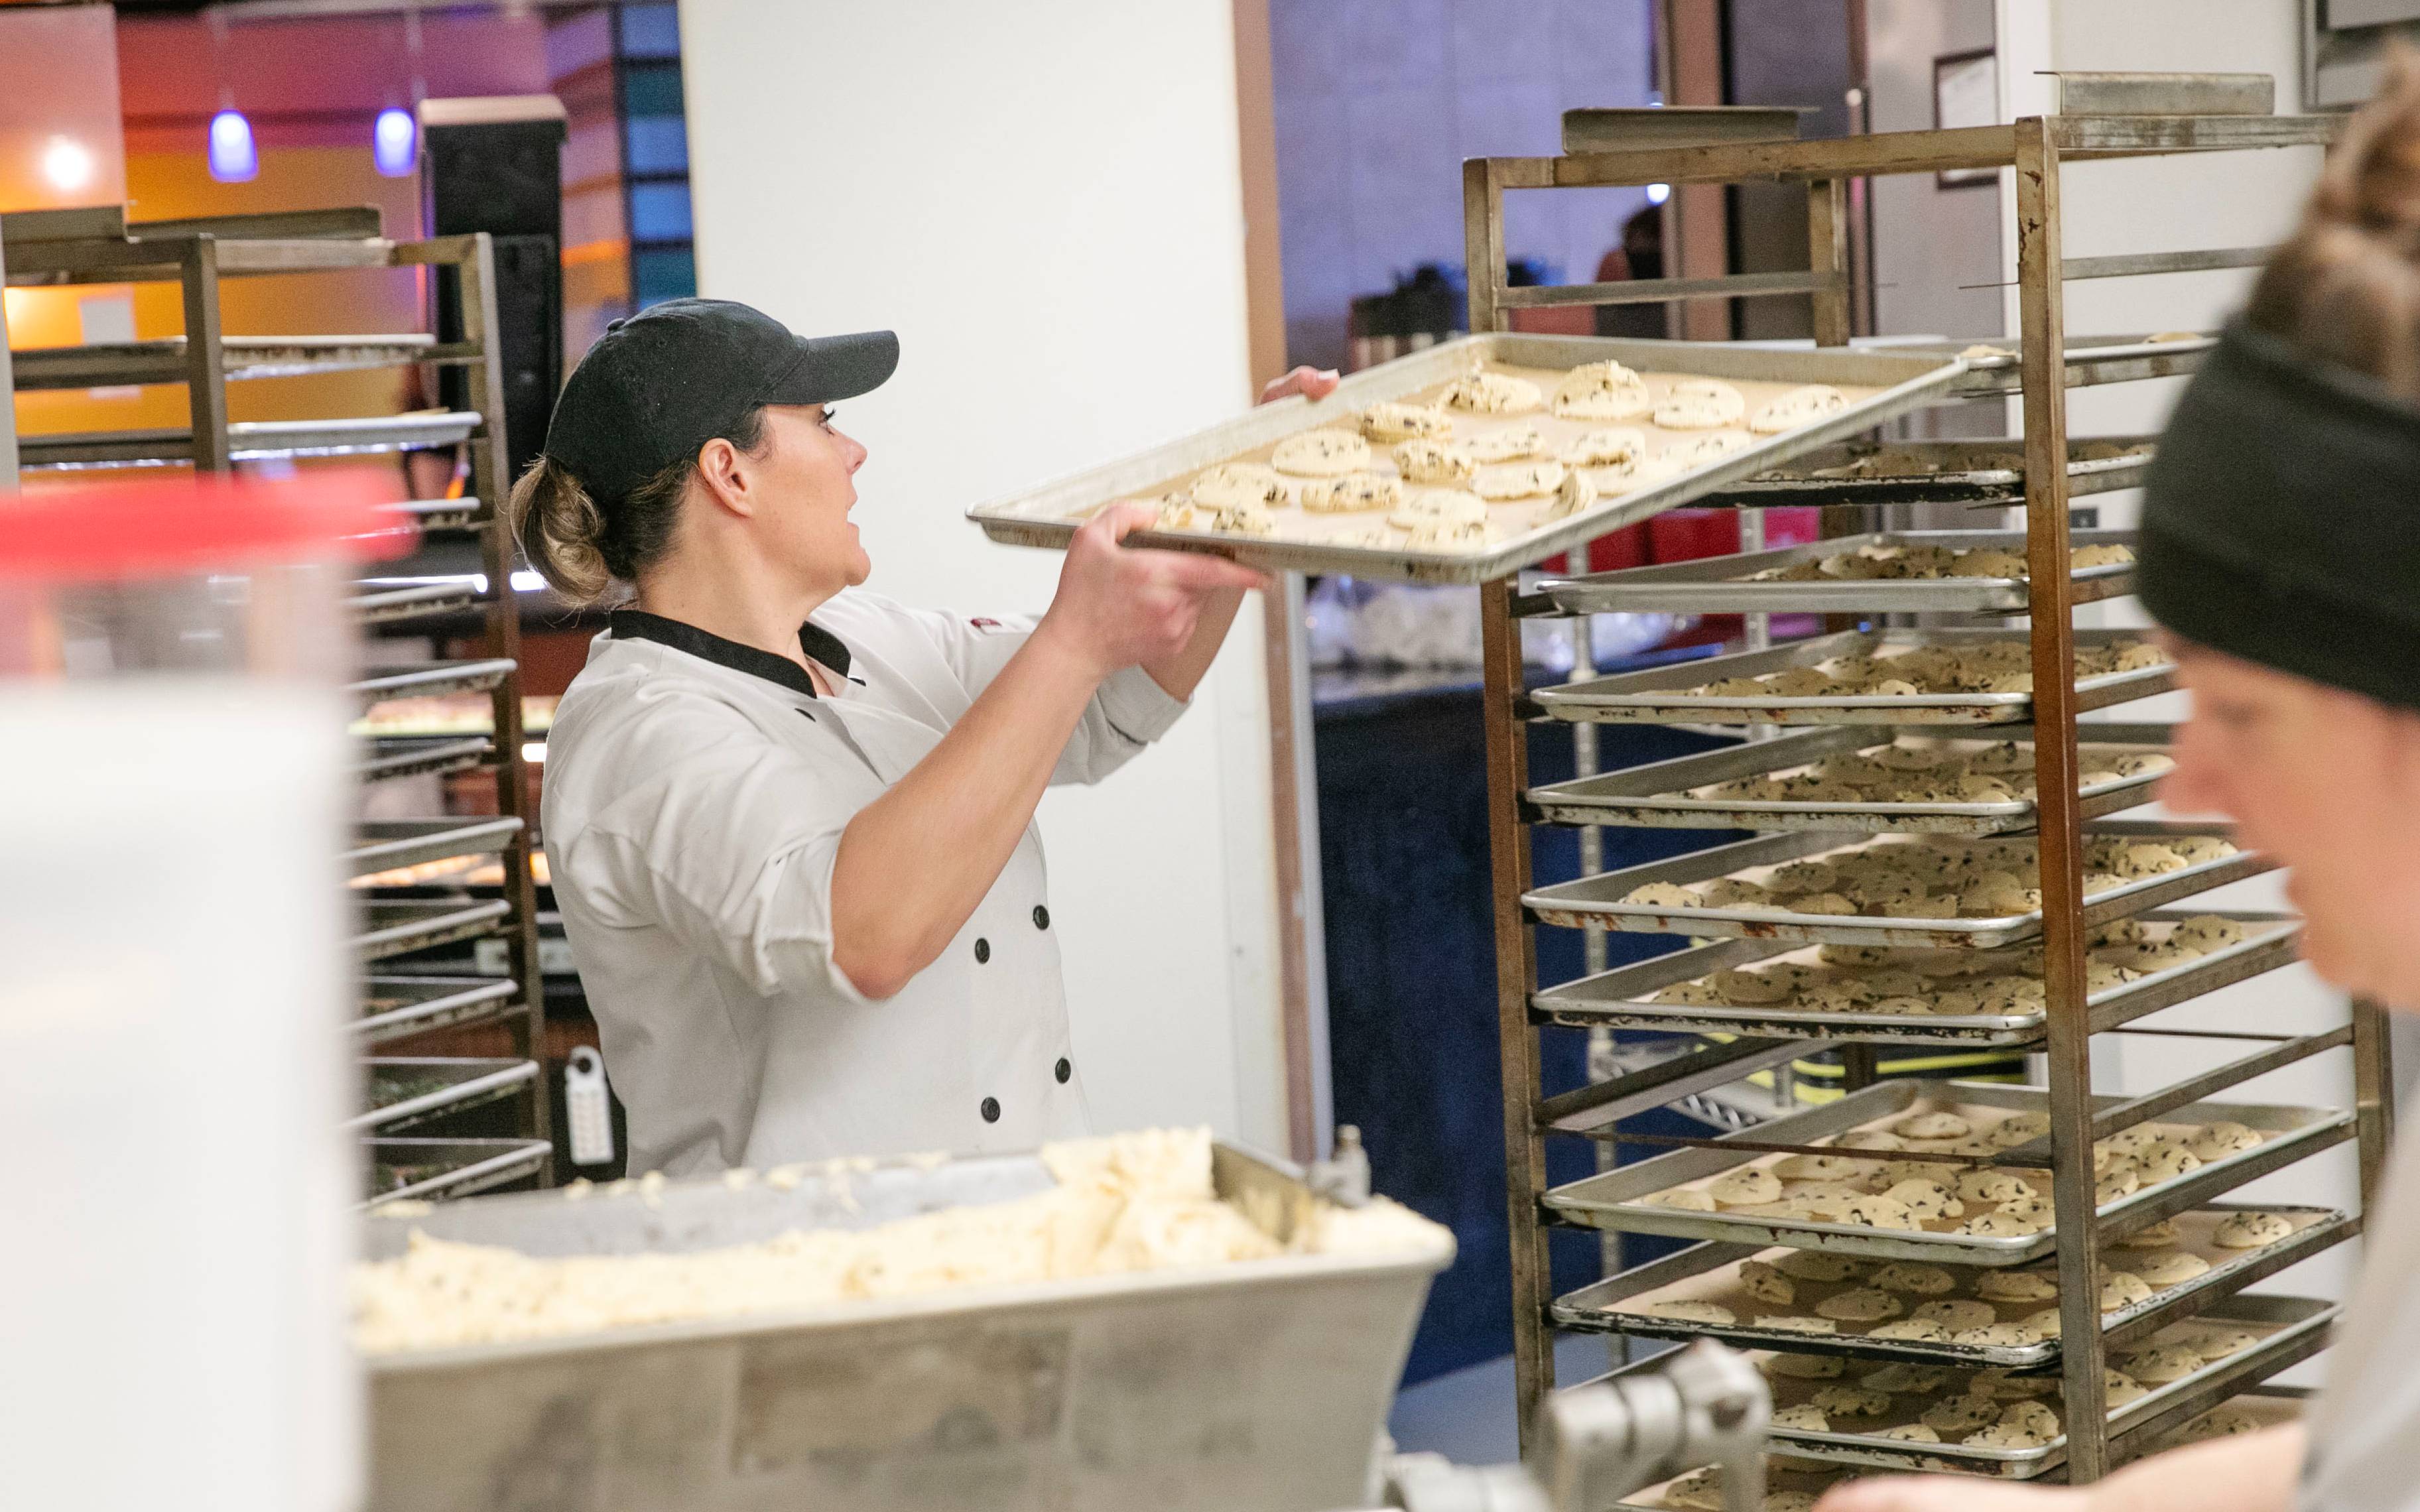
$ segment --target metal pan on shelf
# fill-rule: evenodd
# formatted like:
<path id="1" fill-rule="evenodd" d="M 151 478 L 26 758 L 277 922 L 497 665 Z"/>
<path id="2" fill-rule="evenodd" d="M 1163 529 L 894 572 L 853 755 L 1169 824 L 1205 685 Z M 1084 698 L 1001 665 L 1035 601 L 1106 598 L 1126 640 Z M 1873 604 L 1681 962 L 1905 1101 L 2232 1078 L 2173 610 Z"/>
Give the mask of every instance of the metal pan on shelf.
<path id="1" fill-rule="evenodd" d="M 1689 790 L 1769 774 L 1893 743 L 1870 729 L 1853 726 L 1815 727 L 1774 738 L 1532 788 L 1526 798 L 1541 821 L 1565 825 L 1673 828 L 1900 832 L 1987 836 L 2031 829 L 2037 822 L 2037 804 L 2031 797 L 1980 803 L 1914 801 L 1840 803 L 1687 796 Z M 2174 728 L 2166 725 L 2092 723 L 2079 726 L 2080 765 L 2088 772 L 2095 757 L 2111 763 L 2123 755 L 2165 754 Z M 2160 774 L 2152 771 L 2080 788 L 2081 816 L 2093 819 L 2149 803 Z M 1981 744 L 2032 739 L 2029 726 L 1995 728 L 1988 737 L 1964 727 L 1899 730 L 1898 735 Z"/>
<path id="2" fill-rule="evenodd" d="M 2145 1396 L 2106 1412 L 2106 1433 L 2114 1438 L 2192 1415 L 2319 1351 L 2342 1308 L 2337 1304 L 2315 1299 L 2266 1295 L 2232 1297 L 2204 1317 L 2207 1322 L 2233 1324 L 2262 1335 L 2257 1344 L 2212 1362 L 2175 1381 L 2148 1387 Z M 1769 1429 L 1773 1452 L 1911 1472 L 1954 1471 L 2006 1479 L 2034 1479 L 2066 1463 L 2066 1435 L 2033 1449 L 2004 1449 L 1952 1443 L 1913 1443 L 1883 1438 L 1879 1432 L 1823 1432 L 1776 1427 Z M 1784 1378 L 1774 1384 L 1776 1410 L 1807 1399 L 1819 1383 Z M 1607 1373 L 1606 1381 L 1656 1370 L 1659 1363 L 1652 1359 Z M 1895 1411 L 1890 1417 L 1914 1417 L 1914 1412 Z"/>
<path id="3" fill-rule="evenodd" d="M 1400 546 L 1345 546 L 1324 540 L 1156 529 L 1128 538 L 1140 545 L 1213 552 L 1264 570 L 1296 570 L 1402 580 L 1473 584 L 1494 580 L 1607 532 L 1770 469 L 1810 448 L 1863 432 L 1899 413 L 1938 401 L 1964 369 L 1955 352 L 1833 348 L 1775 349 L 1730 344 L 1492 332 L 1462 337 L 1349 376 L 1327 399 L 1264 406 L 1196 434 L 972 508 L 968 515 L 995 541 L 1063 549 L 1084 517 L 1113 501 L 1162 493 L 1202 468 L 1263 455 L 1284 437 L 1321 426 L 1347 424 L 1371 403 L 1410 398 L 1443 385 L 1482 361 L 1551 378 L 1581 363 L 1611 359 L 1650 377 L 1703 377 L 1749 385 L 1825 384 L 1857 392 L 1843 409 L 1781 435 L 1754 437 L 1741 450 L 1632 492 L 1604 495 L 1595 505 L 1567 518 L 1546 519 L 1537 505 L 1512 502 L 1495 509 L 1505 537 L 1475 552 L 1414 551 Z M 1571 422 L 1542 411 L 1479 417 L 1487 422 L 1532 421 L 1559 435 L 1616 424 L 1649 430 L 1647 420 Z M 1372 521 L 1373 513 L 1317 517 L 1320 534 L 1331 536 Z"/>
<path id="4" fill-rule="evenodd" d="M 403 585 L 359 584 L 342 607 L 361 625 L 382 624 L 473 609 L 481 602 L 480 592 L 473 583 L 459 580 Z"/>
<path id="5" fill-rule="evenodd" d="M 2032 721 L 2034 699 L 2031 693 L 1922 693 L 1912 695 L 1856 695 L 1718 697 L 1690 695 L 1688 690 L 1728 678 L 1758 676 L 1853 656 L 1869 656 L 1930 646 L 1947 647 L 2026 640 L 2025 630 L 1894 628 L 1837 633 L 1770 648 L 1541 689 L 1532 696 L 1542 715 L 1569 721 L 1711 725 L 1905 724 L 1991 726 Z M 2177 669 L 2166 665 L 2082 678 L 2076 684 L 2076 709 L 2084 712 L 2171 691 Z M 2073 639 L 2079 649 L 2144 640 L 2143 631 L 2078 630 Z"/>
<path id="6" fill-rule="evenodd" d="M 1872 1338 L 1863 1334 L 1813 1335 L 1742 1321 L 1725 1324 L 1683 1321 L 1642 1312 L 1644 1304 L 1663 1300 L 1713 1300 L 1742 1316 L 1744 1305 L 1723 1302 L 1739 1290 L 1735 1278 L 1741 1261 L 1783 1252 L 1749 1244 L 1705 1243 L 1607 1278 L 1556 1299 L 1550 1309 L 1557 1325 L 1575 1331 L 1628 1335 L 1683 1342 L 1704 1335 L 1739 1348 L 1846 1356 L 1869 1361 L 1907 1360 L 1951 1368 L 2047 1369 L 2061 1359 L 2061 1342 L 2055 1338 L 2017 1347 Z M 2233 1253 L 2189 1241 L 2178 1247 L 2211 1264 L 2209 1271 L 2188 1281 L 2161 1288 L 2141 1302 L 2102 1315 L 2104 1348 L 2114 1350 L 2182 1318 L 2210 1311 L 2242 1289 L 2357 1234 L 2360 1221 L 2340 1211 L 2312 1207 L 2217 1205 L 2195 1211 L 2196 1233 L 2237 1211 L 2274 1211 L 2296 1225 L 2293 1236 L 2259 1249 Z M 2056 1304 L 2046 1301 L 1994 1305 L 2003 1321 Z M 2124 1271 L 2128 1251 L 2117 1248 L 2103 1257 L 2104 1269 Z M 1823 1290 L 1844 1290 L 1860 1284 L 1852 1280 Z"/>
<path id="7" fill-rule="evenodd" d="M 370 1057 L 364 1062 L 367 1085 L 365 1108 L 344 1125 L 354 1132 L 393 1132 L 511 1095 L 539 1080 L 539 1069 L 536 1061 L 497 1057 Z"/>
<path id="8" fill-rule="evenodd" d="M 371 976 L 364 982 L 360 1014 L 349 1027 L 356 1038 L 370 1046 L 405 1038 L 428 1030 L 489 1018 L 520 1008 L 518 984 L 509 978 Z"/>
<path id="9" fill-rule="evenodd" d="M 382 453 L 458 444 L 474 436 L 484 420 L 476 411 L 432 411 L 363 418 L 231 423 L 227 428 L 230 458 L 237 461 Z M 22 466 L 26 471 L 164 465 L 190 462 L 194 455 L 193 432 L 187 427 L 39 435 L 23 439 L 20 444 Z"/>
<path id="10" fill-rule="evenodd" d="M 1756 574 L 1871 549 L 1916 548 L 2025 552 L 2027 536 L 2021 531 L 1873 532 L 1751 553 L 1624 569 L 1542 582 L 1537 589 L 1565 613 L 1629 611 L 1724 612 L 2024 612 L 2028 605 L 2026 581 L 2021 578 L 1849 579 L 1811 581 L 1751 580 Z M 2071 575 L 2075 603 L 2127 595 L 2134 591 L 2134 565 L 2130 563 L 2074 568 Z M 2072 532 L 2073 546 L 2135 546 L 2136 532 L 2091 530 Z"/>
<path id="11" fill-rule="evenodd" d="M 1991 948 L 2037 938 L 2044 922 L 2040 908 L 2004 917 L 1937 918 L 1809 914 L 1762 907 L 1692 907 L 1626 902 L 1629 894 L 1647 884 L 1699 884 L 1761 867 L 1882 843 L 1913 843 L 1801 831 L 1779 833 L 1533 890 L 1522 897 L 1523 905 L 1541 922 L 1575 930 L 1592 925 L 1627 932 L 1914 948 Z M 2081 911 L 2085 925 L 2096 926 L 2274 869 L 2277 863 L 2259 852 L 2242 852 L 2088 895 Z M 2085 825 L 2085 837 L 2169 837 L 2218 833 L 2223 827 L 2207 822 L 2100 820 Z"/>
<path id="12" fill-rule="evenodd" d="M 430 861 L 497 854 L 521 830 L 522 821 L 516 817 L 462 817 L 419 820 L 363 821 L 355 826 L 356 844 L 342 856 L 349 877 L 360 877 Z"/>
<path id="13" fill-rule="evenodd" d="M 539 1173 L 553 1150 L 549 1141 L 502 1138 L 447 1139 L 381 1136 L 361 1141 L 367 1170 L 366 1189 L 371 1195 L 361 1206 L 373 1211 L 400 1201 L 449 1199 L 489 1190 Z"/>
<path id="14" fill-rule="evenodd" d="M 348 685 L 345 689 L 364 710 L 389 700 L 490 690 L 516 669 L 516 663 L 507 657 L 440 662 L 380 672 Z"/>
<path id="15" fill-rule="evenodd" d="M 358 960 L 376 961 L 421 949 L 490 934 L 510 916 L 510 905 L 502 899 L 464 899 L 426 901 L 371 902 L 360 904 L 363 920 L 349 944 Z"/>
<path id="16" fill-rule="evenodd" d="M 1821 1249 L 1856 1256 L 1957 1265 L 2018 1266 L 2054 1252 L 2057 1237 L 2054 1227 L 2024 1236 L 1994 1237 L 1881 1228 L 1778 1216 L 1686 1211 L 1648 1203 L 1646 1197 L 1761 1159 L 1754 1151 L 1699 1147 L 1651 1158 L 1548 1190 L 1541 1201 L 1561 1220 L 1585 1227 L 1736 1243 Z M 2350 1110 L 2203 1102 L 2174 1110 L 2153 1121 L 2180 1123 L 2233 1120 L 2264 1134 L 2263 1143 L 2098 1207 L 2099 1223 L 2117 1234 L 2208 1202 L 2217 1195 L 2351 1137 L 2353 1121 Z M 1803 1144 L 1900 1117 L 1920 1103 L 2046 1112 L 2050 1102 L 2044 1089 L 1980 1083 L 1891 1080 L 1848 1094 L 1823 1106 L 1755 1126 L 1741 1135 L 1765 1143 Z M 2103 1110 L 2125 1100 L 2100 1095 L 2093 1105 Z"/>
<path id="17" fill-rule="evenodd" d="M 2067 336 L 2064 352 L 2065 387 L 2075 388 L 2195 373 L 2217 345 L 2217 336 L 2195 333 L 2160 341 L 2146 335 Z M 2022 392 L 2022 340 L 2005 337 L 1980 346 L 1960 342 L 1916 343 L 1892 349 L 1961 353 L 1968 366 L 1951 392 L 1955 398 Z"/>
<path id="18" fill-rule="evenodd" d="M 1757 940 L 1736 940 L 1679 951 L 1539 991 L 1531 997 L 1534 1016 L 1566 1026 L 1737 1035 L 1763 1039 L 1811 1039 L 1959 1046 L 2020 1046 L 2037 1042 L 2045 1034 L 2045 1014 L 1904 1016 L 1758 1007 L 1657 1004 L 1647 999 L 1667 986 L 1789 955 L 1794 948 Z M 2196 959 L 2094 994 L 2087 999 L 2093 1032 L 2101 1032 L 2296 961 L 2303 921 L 2293 914 L 2214 911 L 2246 927 L 2246 938 Z M 2145 922 L 2173 922 L 2190 916 L 2183 910 L 2140 916 Z"/>
<path id="19" fill-rule="evenodd" d="M 384 737 L 372 740 L 352 770 L 362 782 L 459 770 L 483 764 L 494 756 L 493 743 L 485 736 L 457 737 Z"/>
<path id="20" fill-rule="evenodd" d="M 377 509 L 381 517 L 417 525 L 423 532 L 476 530 L 489 522 L 483 501 L 473 495 L 458 498 L 412 501 L 378 505 Z"/>
<path id="21" fill-rule="evenodd" d="M 1908 502 L 2020 504 L 2024 501 L 2023 438 L 1983 440 L 1853 440 L 1801 454 L 1788 463 L 1693 501 L 1700 507 L 1863 506 Z M 2138 486 L 2156 447 L 2154 435 L 2071 439 L 2069 444 L 2068 486 L 2071 497 Z"/>

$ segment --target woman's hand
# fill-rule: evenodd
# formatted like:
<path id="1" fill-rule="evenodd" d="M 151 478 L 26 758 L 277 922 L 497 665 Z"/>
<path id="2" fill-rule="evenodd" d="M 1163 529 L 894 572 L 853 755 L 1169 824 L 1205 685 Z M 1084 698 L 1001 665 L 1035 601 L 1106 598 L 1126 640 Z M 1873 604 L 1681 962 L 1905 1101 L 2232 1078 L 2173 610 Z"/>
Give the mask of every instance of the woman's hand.
<path id="1" fill-rule="evenodd" d="M 1335 390 L 1341 380 L 1336 370 L 1319 370 L 1307 365 L 1300 365 L 1265 384 L 1258 403 L 1266 404 L 1297 393 L 1313 400 L 1325 397 Z"/>
<path id="2" fill-rule="evenodd" d="M 1897 1475 L 1863 1478 L 1835 1487 L 1818 1502 L 1816 1512 L 2080 1512 L 2089 1499 L 2085 1490 L 2052 1487 L 2033 1488 L 1963 1475 Z"/>
<path id="3" fill-rule="evenodd" d="M 1130 666 L 1161 663 L 1183 650 L 1192 639 L 1207 601 L 1217 595 L 1268 586 L 1264 575 L 1218 557 L 1122 546 L 1123 538 L 1154 524 L 1157 512 L 1150 504 L 1122 503 L 1103 512 L 1078 531 L 1069 548 L 1056 594 L 1036 633 L 1103 678 Z"/>

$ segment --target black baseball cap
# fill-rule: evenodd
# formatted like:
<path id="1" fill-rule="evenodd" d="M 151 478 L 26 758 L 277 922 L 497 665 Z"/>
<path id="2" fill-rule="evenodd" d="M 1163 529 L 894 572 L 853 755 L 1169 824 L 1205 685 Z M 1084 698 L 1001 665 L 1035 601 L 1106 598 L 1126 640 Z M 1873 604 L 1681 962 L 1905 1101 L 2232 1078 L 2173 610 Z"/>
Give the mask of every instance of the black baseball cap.
<path id="1" fill-rule="evenodd" d="M 610 506 L 674 463 L 688 460 L 757 405 L 820 405 L 864 394 L 888 380 L 899 360 L 898 338 L 890 331 L 801 338 L 764 312 L 734 301 L 690 298 L 665 301 L 613 323 L 573 369 L 554 407 L 543 451 L 570 472 L 600 505 Z"/>

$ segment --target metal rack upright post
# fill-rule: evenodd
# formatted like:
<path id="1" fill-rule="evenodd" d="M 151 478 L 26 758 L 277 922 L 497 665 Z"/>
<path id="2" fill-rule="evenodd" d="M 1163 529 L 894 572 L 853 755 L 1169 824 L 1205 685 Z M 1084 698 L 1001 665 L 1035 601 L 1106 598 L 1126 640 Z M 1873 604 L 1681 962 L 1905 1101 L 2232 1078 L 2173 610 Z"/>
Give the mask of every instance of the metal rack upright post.
<path id="1" fill-rule="evenodd" d="M 410 1069 L 411 1095 L 356 1119 L 381 1161 L 425 1171 L 401 1195 L 451 1196 L 552 1172 L 527 765 L 513 552 L 498 506 L 508 489 L 491 243 L 486 234 L 402 242 L 387 239 L 374 208 L 129 224 L 118 207 L 0 216 L 10 287 L 174 281 L 182 290 L 183 335 L 128 344 L 18 349 L 0 393 L 175 383 L 188 393 L 190 424 L 176 428 L 23 436 L 14 459 L 24 471 L 183 465 L 223 472 L 244 461 L 376 454 L 460 444 L 470 455 L 467 495 L 386 505 L 394 519 L 431 534 L 470 534 L 478 541 L 484 582 L 356 587 L 346 605 L 360 625 L 435 621 L 470 610 L 482 622 L 484 656 L 365 673 L 347 690 L 363 709 L 385 699 L 482 690 L 489 696 L 489 736 L 369 746 L 357 770 L 364 782 L 485 767 L 494 773 L 498 816 L 365 823 L 343 861 L 349 878 L 425 863 L 498 857 L 502 896 L 366 903 L 352 949 L 364 965 L 441 944 L 495 936 L 506 943 L 507 979 L 371 977 L 349 1016 L 363 1049 L 434 1027 L 494 1021 L 512 1031 L 512 1059 L 371 1063 Z M 462 339 L 441 343 L 426 333 L 241 337 L 224 332 L 220 292 L 225 279 L 331 271 L 453 268 Z M 248 424 L 229 420 L 229 382 L 421 363 L 457 365 L 468 372 L 468 410 Z M 519 1138 L 398 1141 L 393 1132 L 503 1095 L 519 1100 Z"/>
<path id="2" fill-rule="evenodd" d="M 1792 293 L 1811 295 L 1818 345 L 1851 341 L 1846 222 L 1849 179 L 1874 175 L 2015 169 L 2022 328 L 2016 358 L 1984 356 L 1958 393 L 2022 394 L 2025 529 L 2046 1011 L 2039 1043 L 2046 1057 L 2069 1478 L 2080 1484 L 2210 1401 L 2195 1397 L 2126 1429 L 2127 1445 L 2113 1443 L 2104 1416 L 2100 1242 L 2093 1156 L 2095 1139 L 2330 1047 L 2351 1046 L 2356 1112 L 2350 1132 L 2311 1142 L 2306 1150 L 2358 1134 L 2365 1199 L 2389 1143 L 2392 1112 L 2382 1017 L 2373 1005 L 2356 1003 L 2347 1028 L 2279 1042 L 2144 1098 L 2094 1100 L 2090 1040 L 2151 1009 L 2087 1010 L 2073 611 L 2066 388 L 2190 372 L 2211 342 L 2070 344 L 2062 307 L 2063 280 L 2256 266 L 2267 248 L 2082 258 L 2063 256 L 2059 177 L 2067 162 L 2331 143 L 2340 116 L 2274 116 L 2246 101 L 2243 79 L 2070 76 L 2064 79 L 2066 113 L 1971 129 L 1888 133 L 1823 141 L 1743 140 L 1740 127 L 1675 144 L 1673 122 L 1658 122 L 1654 147 L 1590 149 L 1549 158 L 1486 158 L 1464 164 L 1470 331 L 1504 331 L 1512 309 Z M 1482 587 L 1485 728 L 1518 1408 L 1525 1436 L 1538 1400 L 1555 1386 L 1545 1143 L 1553 1135 L 1620 1142 L 1619 1119 L 1785 1063 L 1815 1043 L 1846 1047 L 1851 1088 L 1873 1075 L 1873 1044 L 1921 1036 L 1844 1032 L 1817 1041 L 1744 1037 L 1714 1040 L 1641 1071 L 1549 1098 L 1541 1087 L 1539 1032 L 1553 1020 L 1538 1009 L 1529 827 L 1580 820 L 1543 814 L 1530 799 L 1526 725 L 1545 712 L 1524 687 L 1521 620 L 1573 611 L 1503 579 Z M 1540 287 L 1507 285 L 1503 207 L 1508 191 L 1791 179 L 1807 185 L 1811 254 L 1807 271 Z M 1799 490 L 1771 483 L 1693 502 L 1752 506 L 1838 501 L 1811 480 Z"/>

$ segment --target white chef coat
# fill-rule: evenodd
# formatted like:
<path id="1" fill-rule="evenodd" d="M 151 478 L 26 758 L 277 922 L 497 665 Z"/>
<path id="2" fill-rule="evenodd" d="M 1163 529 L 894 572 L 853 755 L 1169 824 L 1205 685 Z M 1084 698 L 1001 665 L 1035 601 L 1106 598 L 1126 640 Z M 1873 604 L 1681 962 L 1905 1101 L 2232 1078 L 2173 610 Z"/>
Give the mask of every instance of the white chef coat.
<path id="1" fill-rule="evenodd" d="M 2420 1119 L 2412 1119 L 2399 1134 L 2376 1202 L 2364 1220 L 2362 1271 L 2329 1352 L 2326 1384 L 2306 1413 L 2308 1440 L 2298 1501 L 2304 1512 L 2413 1512 L 2420 1507 Z"/>
<path id="2" fill-rule="evenodd" d="M 629 1170 L 679 1174 L 848 1155 L 1013 1149 L 1089 1131 L 1087 1109 L 1073 1057 L 1040 836 L 1031 824 L 985 897 L 942 954 L 889 1000 L 869 1000 L 831 961 L 830 891 L 839 841 L 846 823 L 923 759 L 1031 635 L 1032 620 L 953 617 L 848 590 L 818 608 L 799 635 L 838 691 L 825 700 L 796 662 L 656 616 L 619 610 L 561 702 L 548 741 L 541 823 L 556 897 L 612 1079 L 628 1113 Z M 1101 685 L 1052 773 L 1053 783 L 1101 779 L 1163 733 L 1185 708 L 1137 667 Z"/>

